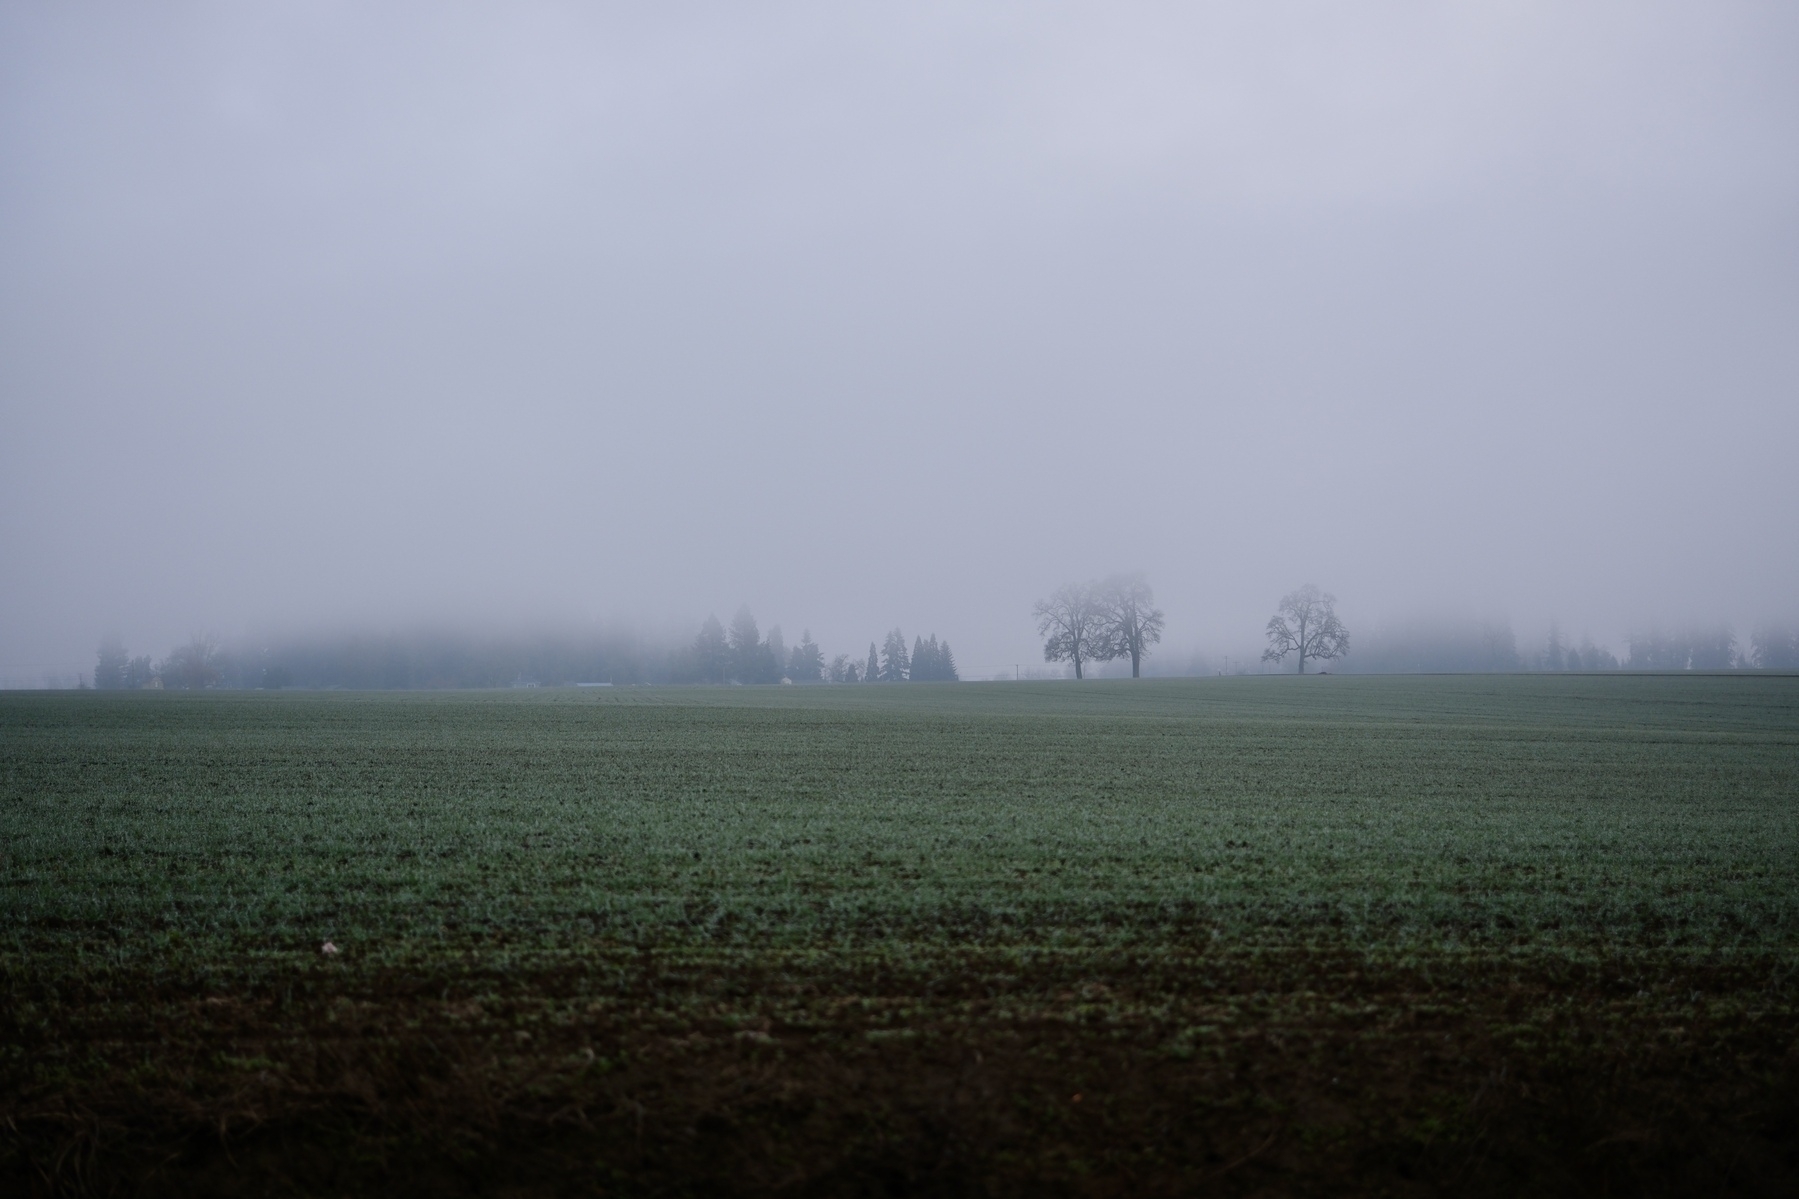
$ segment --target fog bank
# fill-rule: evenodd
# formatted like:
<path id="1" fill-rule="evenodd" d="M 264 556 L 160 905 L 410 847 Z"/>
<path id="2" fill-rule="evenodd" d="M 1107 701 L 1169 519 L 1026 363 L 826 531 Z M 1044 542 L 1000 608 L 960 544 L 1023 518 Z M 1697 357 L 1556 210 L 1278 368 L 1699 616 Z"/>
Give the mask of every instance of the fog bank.
<path id="1" fill-rule="evenodd" d="M 1799 11 L 1778 4 L 1580 6 L 1068 5 L 663 6 L 15 5 L 0 10 L 0 678 L 30 681 L 91 671 L 102 634 L 162 655 L 201 630 L 246 645 L 260 630 L 625 627 L 664 647 L 742 606 L 846 654 L 894 627 L 949 637 L 964 664 L 1038 662 L 1031 604 L 1068 579 L 1143 570 L 1169 618 L 1165 655 L 1253 656 L 1278 598 L 1308 580 L 1333 591 L 1350 630 L 1371 632 L 1419 613 L 1489 612 L 1531 640 L 1556 627 L 1628 661 L 1633 631 L 1794 621 L 1799 412 Z"/>

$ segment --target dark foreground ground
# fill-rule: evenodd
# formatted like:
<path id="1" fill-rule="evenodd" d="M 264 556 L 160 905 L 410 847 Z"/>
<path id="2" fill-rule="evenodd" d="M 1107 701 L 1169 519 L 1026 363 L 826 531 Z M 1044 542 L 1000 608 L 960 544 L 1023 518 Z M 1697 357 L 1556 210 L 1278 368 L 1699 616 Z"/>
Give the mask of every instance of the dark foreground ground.
<path id="1" fill-rule="evenodd" d="M 1126 684 L 633 691 L 529 696 L 64 695 L 0 697 L 0 1194 L 1792 1194 L 1799 1190 L 1799 679 L 1619 678 L 1265 679 Z"/>

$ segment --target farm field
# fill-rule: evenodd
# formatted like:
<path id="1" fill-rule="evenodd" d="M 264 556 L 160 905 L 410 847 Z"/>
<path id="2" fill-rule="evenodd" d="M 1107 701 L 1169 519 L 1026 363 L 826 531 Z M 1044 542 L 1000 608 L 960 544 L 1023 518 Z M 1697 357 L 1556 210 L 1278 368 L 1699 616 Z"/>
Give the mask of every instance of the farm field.
<path id="1" fill-rule="evenodd" d="M 1300 678 L 454 693 L 0 693 L 0 1190 L 6 1193 L 391 1194 L 1792 1194 L 1799 1169 L 1799 676 L 1609 676 Z"/>

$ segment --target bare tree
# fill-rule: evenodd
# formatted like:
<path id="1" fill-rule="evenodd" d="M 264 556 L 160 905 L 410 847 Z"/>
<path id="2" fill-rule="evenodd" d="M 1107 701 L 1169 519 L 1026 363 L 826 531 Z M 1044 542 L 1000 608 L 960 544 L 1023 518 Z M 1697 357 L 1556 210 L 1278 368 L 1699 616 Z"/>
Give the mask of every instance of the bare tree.
<path id="1" fill-rule="evenodd" d="M 175 649 L 161 667 L 159 672 L 167 687 L 182 689 L 201 689 L 215 686 L 223 680 L 223 653 L 216 639 L 209 635 L 196 635 L 185 645 Z"/>
<path id="2" fill-rule="evenodd" d="M 1100 635 L 1095 639 L 1096 652 L 1090 656 L 1095 660 L 1107 660 L 1118 657 L 1130 657 L 1132 665 L 1132 678 L 1140 677 L 1141 663 L 1150 646 L 1160 642 L 1165 615 L 1154 607 L 1153 593 L 1142 575 L 1117 575 L 1108 580 L 1099 591 L 1098 600 L 1102 611 Z"/>
<path id="3" fill-rule="evenodd" d="M 1278 611 L 1269 621 L 1265 631 L 1270 645 L 1262 654 L 1262 660 L 1280 662 L 1289 653 L 1298 652 L 1298 673 L 1303 674 L 1307 658 L 1325 661 L 1344 655 L 1349 650 L 1349 636 L 1334 613 L 1334 596 L 1323 592 L 1316 585 L 1308 584 L 1281 599 Z"/>
<path id="4" fill-rule="evenodd" d="M 1062 587 L 1047 600 L 1040 601 L 1034 606 L 1033 615 L 1037 619 L 1039 634 L 1045 637 L 1044 658 L 1047 662 L 1069 661 L 1073 663 L 1077 680 L 1084 677 L 1083 662 L 1097 658 L 1104 660 L 1107 655 L 1105 636 L 1106 613 L 1099 590 L 1094 584 L 1071 583 Z"/>

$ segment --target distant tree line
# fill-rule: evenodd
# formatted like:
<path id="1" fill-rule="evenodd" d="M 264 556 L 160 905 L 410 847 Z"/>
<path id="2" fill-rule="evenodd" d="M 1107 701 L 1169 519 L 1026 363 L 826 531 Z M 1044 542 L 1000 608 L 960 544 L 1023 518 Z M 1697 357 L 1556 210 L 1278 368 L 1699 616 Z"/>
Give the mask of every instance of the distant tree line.
<path id="1" fill-rule="evenodd" d="M 497 638 L 449 634 L 339 635 L 229 646 L 210 636 L 194 636 L 161 659 L 130 653 L 119 638 L 108 635 L 100 644 L 92 685 L 103 690 L 234 688 L 415 689 L 665 683 L 833 683 L 957 681 L 956 655 L 935 633 L 908 641 L 897 627 L 861 655 L 837 654 L 828 661 L 808 631 L 789 647 L 777 625 L 763 635 L 748 608 L 739 611 L 728 628 L 709 616 L 692 642 L 670 650 L 626 631 L 608 629 Z M 1624 661 L 1589 638 L 1567 639 L 1555 625 L 1533 650 L 1521 650 L 1509 624 L 1494 621 L 1404 626 L 1375 632 L 1359 641 L 1354 656 L 1329 594 L 1309 586 L 1286 596 L 1268 626 L 1265 660 L 1275 666 L 1299 657 L 1357 673 L 1774 670 L 1799 672 L 1799 637 L 1792 625 L 1764 624 L 1754 629 L 1745 647 L 1723 626 L 1632 633 Z M 1083 677 L 1091 663 L 1129 659 L 1136 677 L 1163 633 L 1163 616 L 1142 579 L 1128 576 L 1062 588 L 1037 609 L 1046 662 L 1069 662 Z M 1220 661 L 1196 653 L 1157 667 L 1162 674 L 1214 673 Z"/>
<path id="2" fill-rule="evenodd" d="M 1278 667 L 1291 658 L 1297 671 L 1305 674 L 1308 662 L 1323 666 L 1340 660 L 1347 669 L 1360 673 L 1665 671 L 1754 669 L 1799 670 L 1799 637 L 1790 626 L 1766 624 L 1757 628 L 1743 651 L 1727 626 L 1697 627 L 1674 633 L 1653 630 L 1631 634 L 1626 662 L 1586 637 L 1576 644 L 1553 625 L 1539 652 L 1520 653 L 1510 626 L 1502 622 L 1416 627 L 1375 635 L 1352 659 L 1350 634 L 1335 612 L 1335 597 L 1312 583 L 1284 595 L 1264 629 L 1263 663 Z M 1089 665 L 1129 656 L 1137 678 L 1146 649 L 1160 640 L 1164 621 L 1142 576 L 1116 576 L 1104 582 L 1070 583 L 1033 607 L 1047 662 L 1069 662 L 1076 679 L 1085 678 Z M 1212 664 L 1195 654 L 1186 673 L 1193 673 Z"/>
<path id="3" fill-rule="evenodd" d="M 840 653 L 828 663 L 807 630 L 798 645 L 785 647 L 779 627 L 771 628 L 766 638 L 761 637 L 755 618 L 746 607 L 739 610 L 727 631 L 714 616 L 707 617 L 691 646 L 677 656 L 671 681 L 722 683 L 791 683 L 795 684 L 930 681 L 957 681 L 959 677 L 950 645 L 935 636 L 916 638 L 910 651 L 898 627 L 888 633 L 881 649 L 871 641 L 866 662 Z"/>
<path id="4" fill-rule="evenodd" d="M 819 682 L 823 676 L 823 654 L 806 630 L 798 644 L 787 648 L 779 626 L 772 627 L 764 638 L 753 615 L 746 606 L 739 609 L 728 631 L 715 616 L 707 616 L 692 644 L 672 657 L 669 681 L 680 682 L 762 684 L 786 680 L 798 683 Z"/>
<path id="5" fill-rule="evenodd" d="M 232 671 L 235 662 L 214 637 L 199 635 L 175 649 L 162 661 L 154 664 L 148 655 L 131 656 L 117 637 L 104 638 L 99 648 L 93 686 L 100 690 L 179 689 L 194 690 L 233 685 L 242 681 Z"/>
<path id="6" fill-rule="evenodd" d="M 148 655 L 131 657 L 118 637 L 109 636 L 101 641 L 94 678 L 94 688 L 103 690 L 142 689 L 161 686 L 160 673 L 153 665 Z"/>
<path id="7" fill-rule="evenodd" d="M 676 683 L 818 683 L 826 681 L 957 680 L 958 674 L 951 646 L 934 636 L 916 639 L 910 651 L 896 629 L 889 637 L 886 660 L 870 673 L 840 654 L 830 666 L 808 630 L 790 647 L 777 625 L 763 635 L 752 613 L 744 607 L 727 628 L 710 615 L 690 644 L 661 648 L 628 631 L 614 630 L 483 637 L 444 633 L 318 636 L 228 647 L 211 636 L 196 636 L 156 662 L 148 655 L 131 656 L 119 638 L 108 635 L 100 645 L 93 686 L 100 689 L 322 689 L 389 690 Z"/>
<path id="8" fill-rule="evenodd" d="M 1789 626 L 1765 625 L 1757 628 L 1744 648 L 1726 626 L 1704 626 L 1674 631 L 1640 630 L 1629 635 L 1624 660 L 1586 635 L 1577 641 L 1552 624 L 1546 638 L 1529 649 L 1520 648 L 1508 623 L 1487 621 L 1458 624 L 1428 623 L 1387 629 L 1371 635 L 1343 665 L 1346 670 L 1363 673 L 1484 672 L 1720 671 L 1750 669 L 1799 671 L 1799 638 Z"/>
<path id="9" fill-rule="evenodd" d="M 1629 640 L 1629 659 L 1626 669 L 1664 671 L 1691 670 L 1726 670 L 1748 668 L 1772 670 L 1799 670 L 1799 637 L 1790 626 L 1764 625 L 1753 631 L 1748 647 L 1740 647 L 1731 631 L 1726 627 L 1695 628 L 1669 633 L 1653 629 L 1632 634 Z"/>
<path id="10" fill-rule="evenodd" d="M 94 684 L 99 689 L 278 689 L 283 688 L 373 690 L 467 688 L 669 681 L 668 658 L 633 635 L 620 633 L 578 633 L 486 638 L 441 632 L 381 635 L 359 634 L 292 638 L 277 642 L 226 646 L 213 637 L 197 636 L 154 665 L 148 656 L 130 657 L 115 637 L 102 643 Z"/>
<path id="11" fill-rule="evenodd" d="M 1773 670 L 1799 670 L 1799 632 L 1792 627 L 1764 626 L 1755 631 L 1752 637 L 1750 663 L 1757 668 Z"/>

